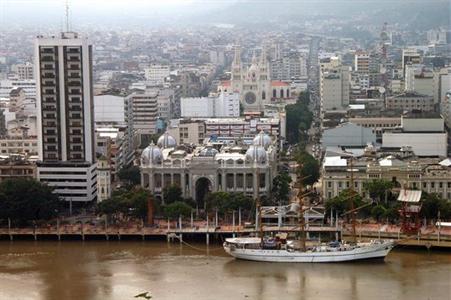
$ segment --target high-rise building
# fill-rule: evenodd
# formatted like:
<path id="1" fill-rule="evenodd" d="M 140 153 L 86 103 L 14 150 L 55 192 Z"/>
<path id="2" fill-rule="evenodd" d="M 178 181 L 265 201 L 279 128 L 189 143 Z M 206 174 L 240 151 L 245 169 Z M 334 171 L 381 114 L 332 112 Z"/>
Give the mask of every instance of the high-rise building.
<path id="1" fill-rule="evenodd" d="M 299 79 L 307 76 L 307 65 L 306 58 L 299 53 L 290 53 L 290 54 L 278 59 L 272 61 L 270 65 L 271 77 L 274 80 L 290 81 L 294 79 Z"/>
<path id="2" fill-rule="evenodd" d="M 97 201 L 100 202 L 102 201 L 110 198 L 112 193 L 111 188 L 111 171 L 110 166 L 106 157 L 100 157 L 98 161 L 97 166 L 98 171 L 97 172 L 98 176 L 97 181 Z"/>
<path id="3" fill-rule="evenodd" d="M 166 76 L 167 78 L 170 74 L 170 67 L 167 65 L 160 65 L 154 64 L 144 70 L 145 72 L 145 76 L 148 81 L 154 84 L 160 84 L 164 83 Z"/>
<path id="4" fill-rule="evenodd" d="M 19 80 L 33 80 L 34 78 L 33 68 L 33 64 L 32 64 L 28 62 L 24 64 L 19 64 L 15 65 L 12 67 L 12 71 L 16 74 Z"/>
<path id="5" fill-rule="evenodd" d="M 439 104 L 439 74 L 431 68 L 428 68 L 423 65 L 414 64 L 412 65 L 405 65 L 405 90 L 409 92 L 414 92 L 425 95 L 434 97 L 434 102 Z"/>
<path id="6" fill-rule="evenodd" d="M 80 37 L 77 33 L 69 32 L 63 32 L 60 37 L 46 37 L 38 36 L 35 45 L 35 64 L 37 87 L 38 129 L 38 152 L 39 156 L 37 177 L 39 181 L 48 183 L 64 200 L 72 202 L 85 202 L 95 200 L 97 195 L 96 184 L 96 166 L 94 146 L 94 132 L 92 78 L 92 47 L 87 38 Z"/>
<path id="7" fill-rule="evenodd" d="M 420 64 L 421 62 L 421 56 L 416 49 L 403 49 L 402 52 L 402 63 L 403 75 L 405 75 L 406 67 L 404 67 L 408 64 Z"/>
<path id="8" fill-rule="evenodd" d="M 181 98 L 181 116 L 184 117 L 239 117 L 240 113 L 240 97 L 239 93 L 229 93 L 224 92 L 214 97 Z"/>
<path id="9" fill-rule="evenodd" d="M 365 52 L 359 51 L 360 52 L 356 52 L 355 57 L 354 63 L 354 67 L 355 71 L 361 73 L 365 73 L 365 74 L 369 73 L 370 58 L 369 54 Z"/>
<path id="10" fill-rule="evenodd" d="M 347 109 L 350 99 L 350 67 L 342 66 L 337 68 L 321 70 L 320 82 L 320 86 L 321 106 L 322 111 L 338 110 Z"/>

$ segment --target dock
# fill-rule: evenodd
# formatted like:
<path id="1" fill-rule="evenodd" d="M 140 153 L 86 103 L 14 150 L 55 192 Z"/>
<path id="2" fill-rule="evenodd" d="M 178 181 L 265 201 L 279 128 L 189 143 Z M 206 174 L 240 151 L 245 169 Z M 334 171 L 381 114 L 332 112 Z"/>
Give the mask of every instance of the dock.
<path id="1" fill-rule="evenodd" d="M 96 240 L 164 240 L 176 242 L 186 240 L 204 240 L 208 246 L 212 238 L 218 241 L 224 238 L 229 237 L 254 235 L 259 233 L 254 227 L 233 225 L 204 226 L 206 224 L 185 224 L 179 227 L 176 222 L 170 223 L 161 222 L 156 226 L 143 226 L 139 224 L 131 224 L 127 226 L 97 226 L 86 224 L 81 224 L 28 228 L 0 228 L 0 240 L 56 240 L 60 241 L 69 240 L 79 240 L 83 241 Z M 357 225 L 356 235 L 358 240 L 383 239 L 391 239 L 397 241 L 399 245 L 432 248 L 451 248 L 451 232 L 448 228 L 439 231 L 435 228 L 424 228 L 415 236 L 403 234 L 397 226 L 381 225 Z M 341 238 L 348 240 L 351 232 L 349 226 L 340 227 L 326 226 L 308 226 L 306 229 L 307 239 L 317 240 L 320 236 L 324 240 Z M 292 233 L 299 233 L 299 227 L 293 226 L 263 226 L 263 231 L 268 234 L 281 232 Z"/>

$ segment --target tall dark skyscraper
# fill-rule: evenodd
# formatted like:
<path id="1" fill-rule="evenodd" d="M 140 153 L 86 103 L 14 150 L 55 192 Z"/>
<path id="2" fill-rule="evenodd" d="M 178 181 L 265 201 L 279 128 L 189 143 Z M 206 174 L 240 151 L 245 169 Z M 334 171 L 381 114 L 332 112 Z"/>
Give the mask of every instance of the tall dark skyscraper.
<path id="1" fill-rule="evenodd" d="M 92 88 L 92 47 L 87 38 L 80 37 L 77 33 L 69 32 L 63 32 L 60 37 L 37 37 L 35 45 L 35 54 L 37 89 L 38 125 L 39 158 L 38 167 L 38 179 L 55 187 L 57 193 L 68 201 L 90 201 L 96 199 L 96 171 L 94 143 L 93 97 Z"/>

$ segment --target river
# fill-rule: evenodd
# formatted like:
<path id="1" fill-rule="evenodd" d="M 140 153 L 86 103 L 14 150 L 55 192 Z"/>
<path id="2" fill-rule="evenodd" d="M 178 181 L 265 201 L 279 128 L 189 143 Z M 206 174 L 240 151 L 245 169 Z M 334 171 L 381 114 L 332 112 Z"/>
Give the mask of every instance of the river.
<path id="1" fill-rule="evenodd" d="M 138 293 L 147 292 L 152 293 L 152 300 L 169 299 L 308 299 L 320 300 L 325 299 L 417 299 L 438 300 L 451 299 L 451 252 L 428 252 L 424 250 L 393 250 L 383 263 L 365 262 L 338 264 L 280 264 L 239 261 L 227 256 L 218 245 L 211 245 L 208 253 L 182 245 L 151 241 L 142 242 L 130 241 L 91 241 L 87 242 L 73 241 L 56 242 L 52 241 L 31 242 L 27 241 L 1 241 L 0 246 L 0 299 L 103 299 L 133 299 Z M 204 249 L 204 244 L 195 245 Z"/>

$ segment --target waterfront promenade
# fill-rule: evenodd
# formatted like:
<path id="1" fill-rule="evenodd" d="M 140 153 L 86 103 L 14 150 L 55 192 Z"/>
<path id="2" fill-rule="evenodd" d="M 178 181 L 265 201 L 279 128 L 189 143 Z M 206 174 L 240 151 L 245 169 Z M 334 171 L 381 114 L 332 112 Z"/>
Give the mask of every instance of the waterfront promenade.
<path id="1" fill-rule="evenodd" d="M 19 240 L 29 239 L 34 240 L 105 240 L 140 239 L 144 240 L 157 239 L 178 240 L 183 239 L 188 240 L 192 238 L 204 239 L 208 245 L 211 237 L 224 237 L 254 234 L 256 233 L 255 227 L 238 225 L 208 223 L 204 221 L 196 221 L 184 223 L 180 227 L 177 222 L 170 222 L 159 220 L 152 226 L 144 226 L 139 223 L 129 223 L 120 226 L 106 225 L 94 225 L 87 223 L 41 226 L 22 228 L 0 228 L 0 239 Z M 422 227 L 418 235 L 407 235 L 402 233 L 399 226 L 379 224 L 360 224 L 355 228 L 358 240 L 373 239 L 390 239 L 397 240 L 400 245 L 451 248 L 451 227 L 445 227 L 439 228 L 435 226 Z M 337 227 L 325 226 L 308 226 L 305 231 L 312 237 L 321 235 L 324 239 L 342 236 L 345 240 L 350 238 L 351 228 L 346 224 Z M 292 226 L 263 226 L 263 232 L 298 232 L 300 227 Z"/>

